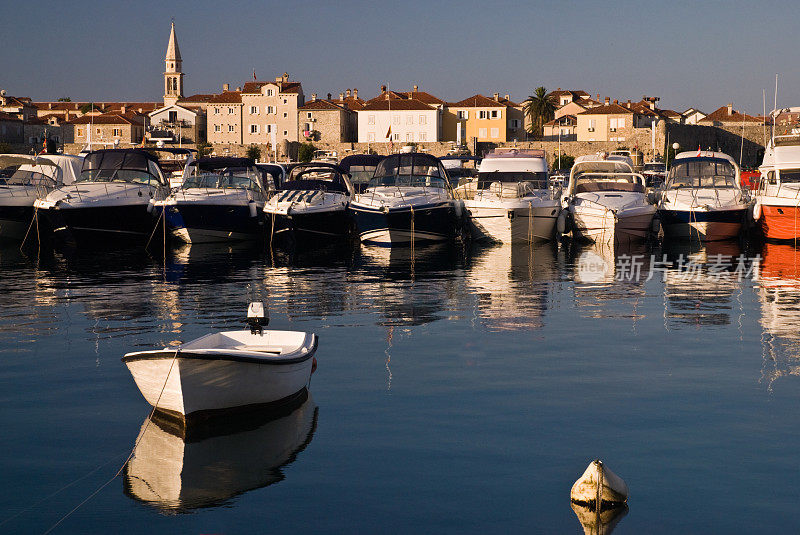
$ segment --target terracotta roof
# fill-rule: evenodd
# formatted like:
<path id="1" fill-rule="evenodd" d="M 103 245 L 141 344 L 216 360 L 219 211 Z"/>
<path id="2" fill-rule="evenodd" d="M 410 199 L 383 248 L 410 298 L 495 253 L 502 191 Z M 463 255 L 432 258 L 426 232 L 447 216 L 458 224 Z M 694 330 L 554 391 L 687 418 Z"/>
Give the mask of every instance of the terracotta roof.
<path id="1" fill-rule="evenodd" d="M 478 94 L 458 102 L 449 104 L 450 107 L 505 107 L 506 105 L 485 96 Z"/>
<path id="2" fill-rule="evenodd" d="M 33 106 L 31 99 L 26 97 L 22 97 L 6 96 L 7 103 L 6 106 L 18 106 L 22 107 L 27 105 L 28 106 Z"/>
<path id="3" fill-rule="evenodd" d="M 87 115 L 68 121 L 69 124 L 114 124 L 131 125 L 138 122 L 142 122 L 143 117 L 133 114 L 106 113 L 101 115 L 91 116 Z"/>
<path id="4" fill-rule="evenodd" d="M 634 111 L 618 104 L 611 103 L 611 104 L 590 108 L 582 112 L 578 115 L 600 115 L 623 114 L 633 114 Z"/>
<path id="5" fill-rule="evenodd" d="M 429 111 L 435 108 L 418 100 L 414 99 L 401 99 L 379 100 L 373 99 L 365 104 L 361 111 L 374 111 L 397 110 L 401 111 L 412 110 L 424 110 Z"/>
<path id="6" fill-rule="evenodd" d="M 365 104 L 369 104 L 375 101 L 379 101 L 386 100 L 388 95 L 388 99 L 397 100 L 403 100 L 407 98 L 401 93 L 389 90 L 390 91 L 383 91 L 377 96 L 371 99 L 367 100 Z"/>
<path id="7" fill-rule="evenodd" d="M 559 125 L 564 126 L 573 126 L 577 124 L 577 120 L 575 115 L 566 115 L 556 119 L 555 119 L 544 124 L 544 126 L 555 126 Z"/>
<path id="8" fill-rule="evenodd" d="M 241 104 L 242 100 L 241 97 L 241 93 L 236 91 L 224 91 L 223 93 L 215 95 L 207 102 L 210 104 Z"/>
<path id="9" fill-rule="evenodd" d="M 583 97 L 573 101 L 574 102 L 584 107 L 595 107 L 601 105 L 600 102 L 589 97 Z"/>
<path id="10" fill-rule="evenodd" d="M 21 120 L 9 114 L 0 111 L 0 121 L 9 121 L 22 122 Z"/>
<path id="11" fill-rule="evenodd" d="M 352 97 L 345 97 L 344 101 L 340 100 L 335 101 L 351 110 L 356 111 L 363 109 L 365 102 L 363 99 Z"/>
<path id="12" fill-rule="evenodd" d="M 666 109 L 662 109 L 658 112 L 662 115 L 666 117 L 681 117 L 683 116 L 679 113 L 673 110 Z"/>
<path id="13" fill-rule="evenodd" d="M 42 110 L 71 111 L 78 111 L 86 103 L 72 102 L 66 102 L 59 101 L 55 102 L 37 102 L 33 103 L 36 107 Z"/>
<path id="14" fill-rule="evenodd" d="M 503 97 L 502 96 L 499 100 L 500 103 L 505 105 L 507 106 L 514 107 L 516 108 L 521 106 L 521 104 L 512 101 Z"/>
<path id="15" fill-rule="evenodd" d="M 763 123 L 763 118 L 751 116 L 734 110 L 729 115 L 727 106 L 722 106 L 699 121 L 700 122 L 750 122 Z"/>
<path id="16" fill-rule="evenodd" d="M 188 97 L 184 97 L 177 102 L 180 104 L 186 102 L 208 102 L 216 95 L 212 94 L 196 94 Z"/>
<path id="17" fill-rule="evenodd" d="M 558 89 L 549 93 L 552 96 L 571 95 L 575 98 L 586 97 L 591 96 L 586 92 L 582 90 L 563 90 L 559 87 Z"/>
<path id="18" fill-rule="evenodd" d="M 115 111 L 120 110 L 124 106 L 127 111 L 135 110 L 139 112 L 140 108 L 142 112 L 150 112 L 162 107 L 162 103 L 148 102 L 105 102 L 101 103 L 94 103 L 102 105 L 105 111 Z"/>
<path id="19" fill-rule="evenodd" d="M 400 92 L 399 94 L 408 99 L 415 99 L 430 105 L 442 105 L 446 103 L 444 101 L 426 92 L 422 91 L 412 91 L 410 92 Z"/>
<path id="20" fill-rule="evenodd" d="M 318 99 L 309 101 L 299 108 L 299 110 L 344 110 L 344 107 L 334 102 L 324 99 Z"/>
<path id="21" fill-rule="evenodd" d="M 281 93 L 299 93 L 301 89 L 301 82 L 281 82 L 277 85 L 279 85 Z"/>
<path id="22" fill-rule="evenodd" d="M 244 83 L 241 93 L 246 94 L 256 94 L 261 93 L 261 88 L 265 85 L 274 85 L 278 87 L 279 93 L 299 93 L 301 86 L 301 82 L 284 82 L 262 81 L 251 81 Z"/>

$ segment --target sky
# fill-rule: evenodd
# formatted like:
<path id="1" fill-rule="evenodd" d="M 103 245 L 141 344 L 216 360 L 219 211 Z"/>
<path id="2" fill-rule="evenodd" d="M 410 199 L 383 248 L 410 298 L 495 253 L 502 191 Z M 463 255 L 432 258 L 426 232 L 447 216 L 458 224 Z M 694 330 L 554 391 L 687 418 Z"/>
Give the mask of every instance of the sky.
<path id="1" fill-rule="evenodd" d="M 12 95 L 48 101 L 67 96 L 80 101 L 160 101 L 163 97 L 163 70 L 170 23 L 174 19 L 183 62 L 185 94 L 219 92 L 226 81 L 234 87 L 252 79 L 254 69 L 261 80 L 269 80 L 285 72 L 302 83 L 305 95 L 342 92 L 357 87 L 361 98 L 375 97 L 382 83 L 397 91 L 410 91 L 414 85 L 446 101 L 459 101 L 476 93 L 510 95 L 512 100 L 523 101 L 536 87 L 578 89 L 620 100 L 638 100 L 644 95 L 662 97 L 659 106 L 680 111 L 693 106 L 708 113 L 729 102 L 750 114 L 762 113 L 762 91 L 771 110 L 778 73 L 778 107 L 800 105 L 800 66 L 796 59 L 798 10 L 793 2 L 696 1 L 494 2 L 400 0 L 391 2 L 340 1 L 336 2 L 245 1 L 139 2 L 14 2 L 0 0 L 2 12 L 14 12 L 14 23 L 3 24 L 0 61 L 0 87 Z"/>

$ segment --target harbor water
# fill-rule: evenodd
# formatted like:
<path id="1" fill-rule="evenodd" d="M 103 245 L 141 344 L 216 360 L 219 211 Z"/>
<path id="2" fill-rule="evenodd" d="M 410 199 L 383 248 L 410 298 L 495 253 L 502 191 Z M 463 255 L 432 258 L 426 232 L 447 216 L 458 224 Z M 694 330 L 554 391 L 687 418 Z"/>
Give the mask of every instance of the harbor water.
<path id="1" fill-rule="evenodd" d="M 441 247 L 398 250 L 336 247 L 288 256 L 247 247 L 191 246 L 167 250 L 166 259 L 140 250 L 88 252 L 75 255 L 22 253 L 14 246 L 0 249 L 0 426 L 0 532 L 9 533 L 95 533 L 584 533 L 569 500 L 570 487 L 595 457 L 601 459 L 628 483 L 630 508 L 613 533 L 768 533 L 798 530 L 797 481 L 800 470 L 800 253 L 789 244 L 741 247 L 737 244 L 612 247 L 566 245 Z M 183 438 L 155 420 L 120 357 L 130 351 L 176 345 L 215 330 L 242 328 L 247 302 L 260 299 L 268 306 L 272 328 L 315 332 L 319 335 L 318 364 L 306 399 L 290 411 Z"/>

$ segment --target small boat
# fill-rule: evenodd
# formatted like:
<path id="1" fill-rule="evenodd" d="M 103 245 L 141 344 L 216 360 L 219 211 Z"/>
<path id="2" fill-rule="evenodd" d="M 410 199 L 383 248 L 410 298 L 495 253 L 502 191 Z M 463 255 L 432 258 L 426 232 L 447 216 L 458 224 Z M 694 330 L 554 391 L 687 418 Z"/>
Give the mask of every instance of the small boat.
<path id="1" fill-rule="evenodd" d="M 374 154 L 356 154 L 347 156 L 340 161 L 339 166 L 349 176 L 354 189 L 355 193 L 360 193 L 364 191 L 372 177 L 378 164 L 385 156 Z"/>
<path id="2" fill-rule="evenodd" d="M 666 238 L 693 238 L 702 241 L 714 241 L 735 238 L 739 233 L 751 204 L 749 192 L 741 188 L 739 180 L 739 167 L 730 156 L 719 152 L 702 151 L 680 153 L 675 157 L 658 206 L 658 215 Z"/>
<path id="3" fill-rule="evenodd" d="M 141 149 L 107 149 L 87 153 L 83 161 L 79 178 L 72 184 L 57 188 L 45 196 L 36 200 L 34 205 L 53 228 L 56 238 L 72 244 L 92 244 L 107 240 L 117 246 L 135 243 L 144 243 L 155 231 L 155 222 L 151 214 L 155 201 L 162 200 L 169 194 L 168 180 L 160 168 L 157 157 L 151 152 Z"/>
<path id="4" fill-rule="evenodd" d="M 571 171 L 567 193 L 564 201 L 566 210 L 565 217 L 570 216 L 572 231 L 579 237 L 597 242 L 613 242 L 645 239 L 650 232 L 656 207 L 648 203 L 645 191 L 644 176 L 634 172 L 631 159 L 625 156 L 600 154 L 577 157 Z M 562 226 L 567 230 L 566 220 Z M 561 231 L 562 224 L 558 223 Z"/>
<path id="5" fill-rule="evenodd" d="M 157 215 L 164 213 L 167 227 L 174 237 L 186 243 L 196 243 L 253 240 L 262 237 L 264 221 L 263 208 L 266 201 L 275 189 L 270 179 L 265 181 L 266 174 L 249 158 L 211 157 L 189 161 L 185 167 L 182 185 L 165 199 L 155 203 Z"/>
<path id="6" fill-rule="evenodd" d="M 0 155 L 0 169 L 8 169 L 8 176 L 0 178 L 0 239 L 23 240 L 31 227 L 35 211 L 34 205 L 37 198 L 46 196 L 55 188 L 73 183 L 80 174 L 83 157 L 77 156 L 52 154 L 35 156 L 29 155 Z M 32 230 L 35 238 L 43 229 Z"/>
<path id="7" fill-rule="evenodd" d="M 561 209 L 560 200 L 561 191 L 550 187 L 547 164 L 543 150 L 496 149 L 480 162 L 476 178 L 461 184 L 455 190 L 456 196 L 463 199 L 465 207 L 469 215 L 472 239 L 508 243 L 531 243 L 536 240 L 549 240 L 553 238 L 556 222 Z"/>
<path id="8" fill-rule="evenodd" d="M 571 501 L 576 504 L 594 506 L 597 511 L 605 507 L 620 505 L 627 502 L 628 490 L 626 483 L 599 460 L 593 460 L 583 474 L 574 484 L 570 493 Z"/>
<path id="9" fill-rule="evenodd" d="M 211 333 L 177 347 L 128 353 L 122 358 L 144 397 L 156 410 L 183 421 L 209 418 L 226 411 L 259 408 L 276 407 L 291 401 L 304 392 L 310 380 L 318 338 L 314 333 L 262 329 L 268 322 L 262 302 L 250 303 L 248 310 L 249 330 L 228 331 Z"/>
<path id="10" fill-rule="evenodd" d="M 800 110 L 800 106 L 773 111 L 774 132 L 766 147 L 762 164 L 759 169 L 761 176 L 755 195 L 755 203 L 753 209 L 753 218 L 760 226 L 764 237 L 770 240 L 797 240 L 800 236 L 800 177 L 800 127 L 796 118 Z"/>
<path id="11" fill-rule="evenodd" d="M 421 153 L 390 154 L 380 162 L 365 191 L 355 196 L 349 207 L 361 241 L 367 244 L 383 246 L 406 246 L 418 243 L 449 241 L 465 236 L 469 232 L 463 201 L 454 198 L 448 175 L 440 161 L 432 155 Z"/>
<path id="12" fill-rule="evenodd" d="M 276 194 L 263 207 L 265 218 L 266 230 L 270 243 L 276 238 L 292 243 L 302 239 L 346 237 L 351 229 L 351 222 L 347 212 L 347 206 L 353 194 L 353 187 L 346 172 L 335 164 L 314 162 L 294 166 Z"/>

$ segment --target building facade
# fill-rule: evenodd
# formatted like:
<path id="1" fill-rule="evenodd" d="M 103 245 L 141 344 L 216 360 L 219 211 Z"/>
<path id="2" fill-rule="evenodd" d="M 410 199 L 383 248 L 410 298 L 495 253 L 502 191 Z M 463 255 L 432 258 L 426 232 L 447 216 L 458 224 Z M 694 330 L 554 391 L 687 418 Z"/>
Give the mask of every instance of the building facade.
<path id="1" fill-rule="evenodd" d="M 242 97 L 240 91 L 229 91 L 226 83 L 222 93 L 214 96 L 208 101 L 206 110 L 207 116 L 207 139 L 209 143 L 230 144 L 243 144 L 242 123 Z"/>
<path id="2" fill-rule="evenodd" d="M 524 122 L 522 107 L 509 99 L 509 94 L 502 98 L 496 92 L 492 98 L 478 94 L 458 102 L 448 104 L 442 120 L 443 126 L 443 140 L 464 143 L 476 138 L 478 142 L 492 142 L 497 143 L 516 140 L 520 141 L 525 139 Z"/>
<path id="3" fill-rule="evenodd" d="M 357 111 L 358 123 L 358 142 L 367 143 L 380 142 L 403 143 L 412 142 L 417 143 L 434 142 L 439 141 L 440 110 L 417 99 L 401 98 L 394 98 L 387 95 L 382 99 L 374 99 L 367 102 L 362 109 Z"/>
<path id="4" fill-rule="evenodd" d="M 62 128 L 65 143 L 71 143 L 114 146 L 121 145 L 141 145 L 144 136 L 147 117 L 136 113 L 127 111 L 123 113 L 110 113 L 98 115 L 85 115 L 67 122 L 63 124 Z"/>
<path id="5" fill-rule="evenodd" d="M 301 140 L 316 141 L 327 143 L 350 142 L 356 141 L 355 131 L 352 127 L 356 113 L 340 103 L 345 99 L 340 98 L 338 102 L 327 99 L 317 99 L 315 93 L 311 99 L 298 109 L 298 135 Z"/>
<path id="6" fill-rule="evenodd" d="M 304 98 L 301 83 L 289 80 L 289 75 L 285 73 L 271 82 L 256 81 L 244 83 L 241 93 L 243 126 L 242 142 L 246 144 L 263 144 L 270 143 L 274 130 L 276 143 L 280 144 L 284 141 L 297 142 L 301 137 L 298 130 L 298 108 L 304 105 Z"/>
<path id="7" fill-rule="evenodd" d="M 164 105 L 176 104 L 183 96 L 183 83 L 182 60 L 175 32 L 174 21 L 171 26 L 170 36 L 165 59 L 164 86 Z"/>

